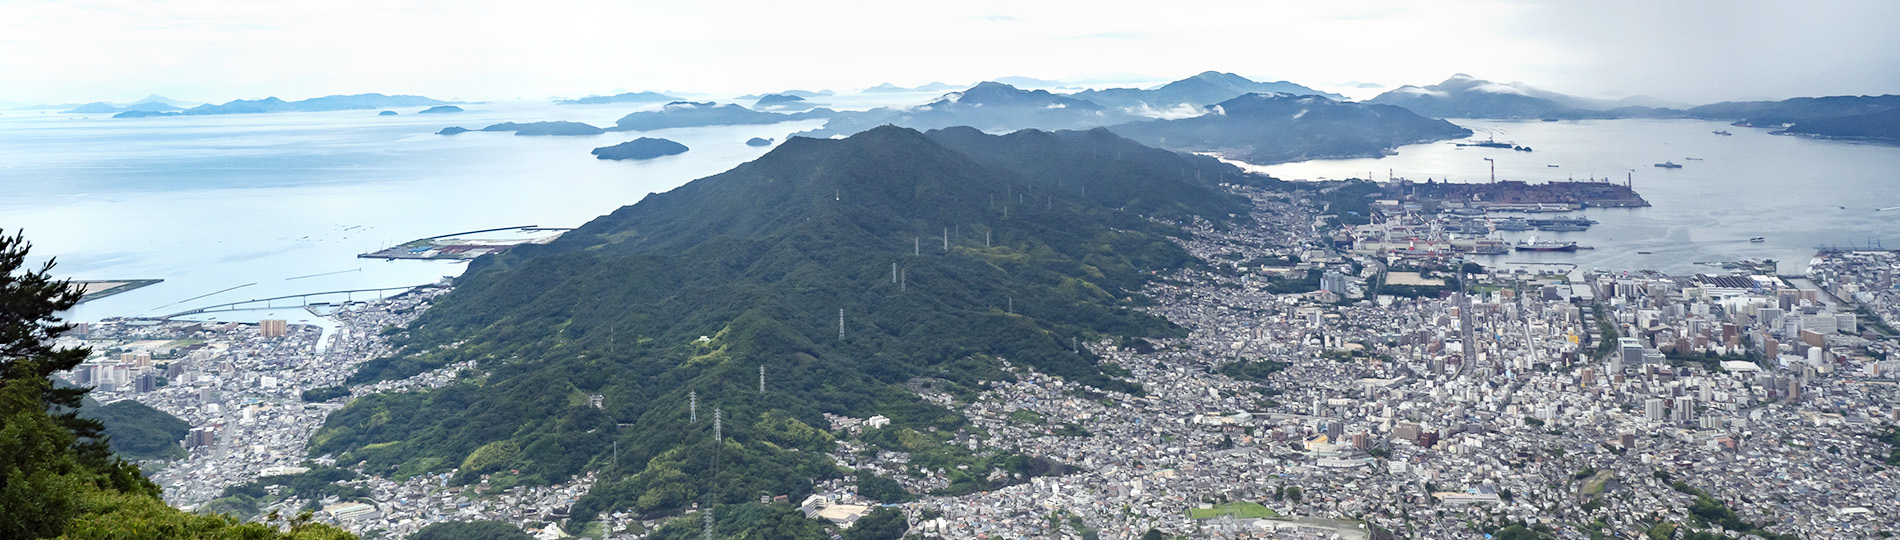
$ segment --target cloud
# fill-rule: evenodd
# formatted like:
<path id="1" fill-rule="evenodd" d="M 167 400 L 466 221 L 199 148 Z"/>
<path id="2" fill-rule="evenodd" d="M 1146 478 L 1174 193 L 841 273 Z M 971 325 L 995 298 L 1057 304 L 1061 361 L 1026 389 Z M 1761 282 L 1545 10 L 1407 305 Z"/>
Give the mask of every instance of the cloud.
<path id="1" fill-rule="evenodd" d="M 1149 34 L 1137 31 L 1110 31 L 1069 37 L 1068 39 L 1094 39 L 1117 40 L 1137 40 L 1149 38 Z"/>

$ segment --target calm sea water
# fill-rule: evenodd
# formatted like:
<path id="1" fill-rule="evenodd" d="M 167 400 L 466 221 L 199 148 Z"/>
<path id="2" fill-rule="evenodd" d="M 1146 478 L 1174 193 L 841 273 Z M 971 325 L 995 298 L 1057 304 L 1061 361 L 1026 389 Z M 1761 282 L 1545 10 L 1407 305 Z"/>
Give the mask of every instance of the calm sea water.
<path id="1" fill-rule="evenodd" d="M 1325 160 L 1262 167 L 1264 171 L 1284 179 L 1305 179 L 1396 176 L 1423 181 L 1488 182 L 1491 158 L 1496 160 L 1498 178 L 1536 182 L 1607 177 L 1619 183 L 1627 180 L 1653 207 L 1634 209 L 1591 209 L 1576 213 L 1602 222 L 1584 232 L 1506 232 L 1503 237 L 1513 241 L 1536 234 L 1540 239 L 1571 241 L 1597 249 L 1570 253 L 1519 253 L 1491 258 L 1495 262 L 1552 262 L 1615 270 L 1655 269 L 1677 274 L 1712 270 L 1698 262 L 1767 258 L 1778 260 L 1781 273 L 1800 273 L 1819 244 L 1866 246 L 1871 239 L 1890 249 L 1900 248 L 1900 210 L 1875 211 L 1900 205 L 1900 147 L 1769 135 L 1764 130 L 1735 127 L 1716 122 L 1684 120 L 1633 120 L 1545 122 L 1452 121 L 1479 132 L 1475 139 L 1493 138 L 1532 147 L 1534 152 L 1458 147 L 1449 142 L 1405 146 L 1394 156 L 1377 159 Z M 1653 167 L 1665 160 L 1684 165 L 1679 170 Z M 1728 130 L 1733 136 L 1714 135 L 1715 130 Z M 1766 237 L 1763 243 L 1748 242 L 1754 236 Z"/>
<path id="2" fill-rule="evenodd" d="M 461 114 L 378 116 L 372 111 L 132 119 L 10 111 L 0 114 L 0 229 L 25 229 L 39 259 L 58 257 L 58 273 L 80 279 L 163 278 L 165 283 L 83 304 L 70 319 L 160 315 L 220 303 L 313 292 L 417 285 L 462 272 L 457 263 L 357 259 L 356 255 L 415 238 L 520 224 L 569 228 L 641 198 L 756 158 L 769 149 L 743 146 L 750 136 L 776 138 L 815 127 L 817 122 L 684 129 L 581 137 L 524 137 L 486 132 L 440 137 L 433 132 L 450 124 L 476 128 L 500 121 L 576 120 L 603 126 L 640 107 L 503 103 L 466 106 Z M 1783 272 L 1798 272 L 1817 244 L 1865 244 L 1870 238 L 1900 248 L 1900 211 L 1874 212 L 1876 208 L 1900 206 L 1900 148 L 1771 136 L 1755 130 L 1698 121 L 1458 122 L 1537 149 L 1531 153 L 1455 147 L 1448 143 L 1407 146 L 1388 158 L 1306 162 L 1265 168 L 1284 179 L 1384 177 L 1388 168 L 1401 177 L 1484 181 L 1488 170 L 1483 157 L 1497 158 L 1500 178 L 1536 180 L 1633 175 L 1636 189 L 1656 206 L 1644 209 L 1599 209 L 1582 212 L 1603 223 L 1582 233 L 1541 233 L 1545 238 L 1577 241 L 1598 249 L 1574 254 L 1512 254 L 1501 261 L 1574 263 L 1589 267 L 1696 272 L 1695 262 L 1765 257 L 1784 261 Z M 644 135 L 672 138 L 693 148 L 686 154 L 642 162 L 596 161 L 588 151 Z M 317 322 L 301 309 L 207 315 L 225 320 L 276 318 Z M 1651 167 L 1666 159 L 1686 165 L 1673 171 Z M 881 99 L 923 101 L 930 96 L 892 96 Z M 1736 133 L 1730 138 L 1710 134 L 1718 128 Z"/>
<path id="3" fill-rule="evenodd" d="M 57 273 L 79 279 L 162 278 L 165 283 L 82 304 L 68 318 L 81 321 L 117 316 L 154 316 L 225 302 L 325 291 L 417 285 L 460 273 L 465 266 L 456 263 L 357 259 L 355 255 L 421 237 L 507 226 L 574 227 L 618 207 L 755 158 L 770 150 L 742 144 L 751 136 L 774 138 L 818 126 L 818 122 L 688 129 L 575 137 L 524 137 L 498 133 L 433 134 L 448 125 L 477 128 L 501 121 L 576 120 L 603 126 L 639 107 L 512 104 L 471 105 L 460 114 L 377 116 L 375 111 L 125 119 L 11 111 L 0 114 L 0 229 L 26 231 L 37 258 L 57 257 Z M 597 161 L 588 151 L 645 135 L 674 139 L 692 148 L 685 154 L 640 162 Z M 316 322 L 301 309 L 219 314 L 223 321 L 277 317 Z"/>

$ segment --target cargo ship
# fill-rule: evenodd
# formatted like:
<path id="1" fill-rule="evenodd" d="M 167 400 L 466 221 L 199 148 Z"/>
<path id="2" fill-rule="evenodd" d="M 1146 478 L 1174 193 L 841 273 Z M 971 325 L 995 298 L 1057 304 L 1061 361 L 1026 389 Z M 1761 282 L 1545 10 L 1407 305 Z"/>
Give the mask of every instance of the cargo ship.
<path id="1" fill-rule="evenodd" d="M 1515 251 L 1549 252 L 1574 252 L 1579 248 L 1575 242 L 1560 242 L 1538 241 L 1534 237 L 1528 240 L 1524 240 L 1517 242 L 1514 246 Z"/>
<path id="2" fill-rule="evenodd" d="M 1555 232 L 1574 232 L 1587 230 L 1590 226 L 1571 222 L 1555 222 L 1552 223 L 1536 225 L 1535 228 L 1540 231 Z"/>
<path id="3" fill-rule="evenodd" d="M 1510 245 L 1500 240 L 1485 239 L 1478 242 L 1471 248 L 1470 253 L 1474 255 L 1502 255 L 1510 252 Z"/>
<path id="4" fill-rule="evenodd" d="M 1673 163 L 1672 161 L 1664 161 L 1666 162 L 1654 164 L 1654 166 L 1659 168 L 1678 169 L 1683 167 L 1682 165 Z"/>
<path id="5" fill-rule="evenodd" d="M 1498 231 L 1524 231 L 1533 229 L 1533 227 L 1526 219 L 1520 218 L 1510 218 L 1495 223 L 1494 226 Z"/>

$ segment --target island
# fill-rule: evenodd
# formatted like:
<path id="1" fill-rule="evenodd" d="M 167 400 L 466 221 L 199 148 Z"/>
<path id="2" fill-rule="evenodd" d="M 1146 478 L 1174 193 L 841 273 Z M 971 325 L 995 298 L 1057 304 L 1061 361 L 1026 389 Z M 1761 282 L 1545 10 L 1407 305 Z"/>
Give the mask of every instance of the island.
<path id="1" fill-rule="evenodd" d="M 398 112 L 389 110 L 385 110 L 378 113 L 379 116 L 394 116 L 399 114 Z"/>
<path id="2" fill-rule="evenodd" d="M 606 160 L 644 160 L 683 153 L 689 150 L 685 145 L 667 139 L 642 137 L 634 140 L 607 147 L 595 148 L 591 153 L 599 159 Z"/>
<path id="3" fill-rule="evenodd" d="M 755 137 L 747 140 L 745 143 L 747 146 L 758 147 L 770 146 L 775 140 L 771 138 L 765 138 Z"/>
<path id="4" fill-rule="evenodd" d="M 464 112 L 464 109 L 453 105 L 438 105 L 418 112 L 417 114 L 432 114 L 455 113 Z"/>
<path id="5" fill-rule="evenodd" d="M 295 101 L 287 101 L 274 97 L 257 100 L 236 100 L 218 105 L 207 104 L 180 111 L 137 109 L 127 110 L 113 116 L 113 118 L 137 118 L 157 116 L 182 116 L 292 112 L 317 112 L 374 109 L 393 107 L 428 106 L 445 104 L 446 102 L 419 96 L 368 93 L 351 95 L 334 95 Z"/>
<path id="6" fill-rule="evenodd" d="M 601 128 L 584 123 L 565 121 L 543 121 L 522 123 L 507 122 L 490 125 L 479 130 L 485 132 L 511 132 L 519 136 L 574 136 L 597 135 L 607 132 Z M 471 131 L 477 131 L 459 127 L 448 127 L 436 132 L 440 135 L 454 135 Z"/>

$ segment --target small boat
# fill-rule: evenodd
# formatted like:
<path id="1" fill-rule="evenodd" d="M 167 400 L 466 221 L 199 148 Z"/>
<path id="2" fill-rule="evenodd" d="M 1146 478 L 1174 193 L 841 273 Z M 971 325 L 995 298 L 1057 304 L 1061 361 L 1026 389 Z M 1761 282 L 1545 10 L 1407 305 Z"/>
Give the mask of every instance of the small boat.
<path id="1" fill-rule="evenodd" d="M 1733 134 L 1726 130 L 1717 130 L 1712 132 L 1713 134 L 1723 136 L 1730 136 Z"/>
<path id="2" fill-rule="evenodd" d="M 1640 251 L 1636 254 L 1643 255 L 1648 255 L 1653 253 L 1649 251 L 1648 251 Z"/>
<path id="3" fill-rule="evenodd" d="M 1672 161 L 1666 161 L 1663 163 L 1658 163 L 1653 166 L 1660 168 L 1677 169 L 1684 167 L 1682 165 L 1673 163 Z"/>
<path id="4" fill-rule="evenodd" d="M 1554 164 L 1550 164 L 1546 167 L 1555 168 L 1559 167 L 1559 165 Z"/>
<path id="5" fill-rule="evenodd" d="M 1685 157 L 1686 162 L 1687 161 L 1701 161 L 1702 159 L 1703 158 L 1693 157 Z"/>
<path id="6" fill-rule="evenodd" d="M 1755 243 L 1760 243 L 1765 242 L 1765 237 L 1761 236 L 1752 237 L 1749 241 Z"/>

